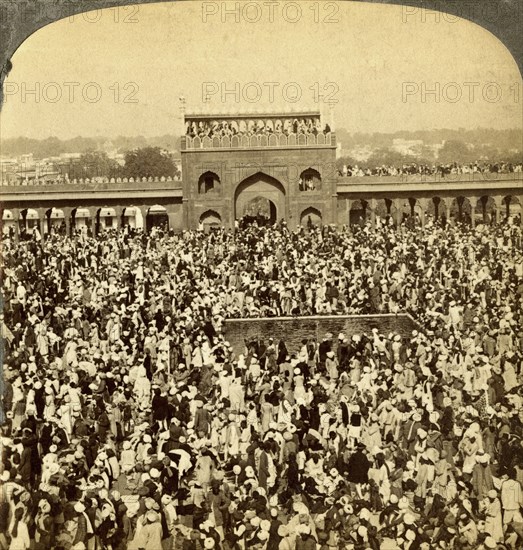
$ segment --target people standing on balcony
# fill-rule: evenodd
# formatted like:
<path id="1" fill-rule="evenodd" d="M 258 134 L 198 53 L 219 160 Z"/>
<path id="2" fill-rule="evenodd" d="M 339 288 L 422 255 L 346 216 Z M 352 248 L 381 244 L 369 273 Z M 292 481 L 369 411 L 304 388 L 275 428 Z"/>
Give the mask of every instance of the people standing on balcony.
<path id="1" fill-rule="evenodd" d="M 254 119 L 248 121 L 246 126 L 241 130 L 242 124 L 235 121 L 230 121 L 207 120 L 196 122 L 190 122 L 187 124 L 186 135 L 192 139 L 197 136 L 202 140 L 206 138 L 223 137 L 244 136 L 250 137 L 255 136 L 269 136 L 273 134 L 296 135 L 312 135 L 316 136 L 320 133 L 327 134 L 331 132 L 330 126 L 327 124 L 322 128 L 320 120 L 300 118 L 288 119 L 280 120 L 273 124 L 272 120 Z"/>

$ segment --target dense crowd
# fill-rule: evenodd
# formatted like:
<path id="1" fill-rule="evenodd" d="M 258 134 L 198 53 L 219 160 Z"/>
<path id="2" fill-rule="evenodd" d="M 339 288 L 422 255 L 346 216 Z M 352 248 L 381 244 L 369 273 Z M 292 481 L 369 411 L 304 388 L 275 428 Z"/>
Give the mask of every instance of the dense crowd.
<path id="1" fill-rule="evenodd" d="M 81 233 L 72 238 L 57 235 L 18 243 L 7 239 L 2 245 L 4 306 L 1 323 L 4 346 L 0 540 L 1 549 L 260 550 L 515 549 L 523 547 L 523 497 L 522 318 L 523 264 L 521 228 L 510 224 L 474 229 L 457 225 L 441 227 L 429 224 L 425 227 L 308 228 L 291 233 L 283 223 L 275 227 L 248 226 L 234 231 L 187 231 L 180 235 L 162 232 L 109 231 L 94 240 Z M 373 331 L 365 334 L 324 334 L 304 339 L 296 349 L 289 349 L 279 334 L 261 335 L 235 350 L 224 332 L 225 318 L 408 311 L 420 325 L 412 333 Z"/>
<path id="2" fill-rule="evenodd" d="M 451 175 L 466 174 L 500 174 L 521 173 L 523 170 L 523 163 L 491 162 L 476 161 L 475 163 L 470 163 L 460 164 L 456 162 L 444 164 L 438 164 L 430 165 L 414 163 L 404 164 L 400 166 L 384 165 L 373 167 L 363 167 L 356 165 L 344 165 L 338 175 L 348 177 L 377 176 L 381 177 L 386 176 L 410 175 L 437 176 L 443 177 Z"/>
<path id="3" fill-rule="evenodd" d="M 250 121 L 239 125 L 234 121 L 208 121 L 192 122 L 187 124 L 186 135 L 192 138 L 198 136 L 201 140 L 205 137 L 211 138 L 216 137 L 248 136 L 261 135 L 282 134 L 287 135 L 294 134 L 317 135 L 321 133 L 326 134 L 331 131 L 328 124 L 322 125 L 319 119 L 313 119 L 297 118 L 293 120 L 289 119 L 273 123 L 272 121 L 256 120 Z"/>

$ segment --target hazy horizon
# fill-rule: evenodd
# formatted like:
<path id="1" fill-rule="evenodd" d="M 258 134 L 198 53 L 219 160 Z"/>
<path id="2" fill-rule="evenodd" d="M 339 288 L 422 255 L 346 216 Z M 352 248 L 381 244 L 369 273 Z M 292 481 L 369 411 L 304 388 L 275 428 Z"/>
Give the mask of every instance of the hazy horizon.
<path id="1" fill-rule="evenodd" d="M 264 10 L 258 23 L 247 22 L 254 12 L 242 13 L 238 22 L 220 12 L 221 1 L 139 5 L 134 13 L 125 8 L 99 10 L 58 21 L 39 30 L 25 41 L 12 57 L 13 68 L 5 81 L 6 99 L 0 115 L 0 139 L 23 137 L 31 139 L 90 137 L 153 137 L 181 133 L 180 96 L 185 97 L 187 111 L 222 111 L 241 112 L 320 108 L 329 123 L 328 96 L 338 101 L 334 108 L 334 128 L 342 128 L 351 133 L 385 133 L 489 128 L 520 130 L 523 126 L 521 111 L 522 80 L 517 65 L 505 46 L 485 29 L 465 20 L 424 17 L 421 12 L 407 17 L 402 6 L 358 3 L 302 3 L 300 19 L 292 23 L 295 13 L 288 9 L 286 18 L 276 9 L 272 23 Z M 210 101 L 204 104 L 202 93 L 207 90 Z M 301 93 L 301 100 L 294 102 L 295 93 Z M 267 9 L 264 2 L 259 2 L 260 10 Z"/>
<path id="2" fill-rule="evenodd" d="M 121 138 L 128 138 L 130 139 L 143 137 L 147 139 L 152 139 L 167 136 L 171 136 L 180 137 L 180 134 L 172 133 L 152 134 L 148 136 L 139 133 L 133 134 L 116 134 L 110 135 L 106 134 L 90 135 L 72 135 L 68 137 L 62 137 L 55 135 L 51 135 L 43 137 L 36 137 L 22 134 L 11 136 L 0 136 L 0 140 L 27 139 L 35 140 L 58 139 L 62 141 L 67 141 L 77 139 L 95 139 L 106 138 L 110 140 Z M 355 131 L 351 132 L 345 128 L 338 125 L 336 131 L 346 132 L 352 136 L 359 134 L 377 134 L 390 135 L 398 133 L 440 132 L 447 131 L 454 132 L 462 130 L 467 132 L 496 130 L 497 131 L 519 131 L 523 128 L 517 126 L 504 128 L 496 128 L 481 126 L 466 128 L 453 128 L 443 127 L 439 128 L 411 129 L 412 130 L 402 129 L 392 130 L 387 132 L 371 131 Z"/>

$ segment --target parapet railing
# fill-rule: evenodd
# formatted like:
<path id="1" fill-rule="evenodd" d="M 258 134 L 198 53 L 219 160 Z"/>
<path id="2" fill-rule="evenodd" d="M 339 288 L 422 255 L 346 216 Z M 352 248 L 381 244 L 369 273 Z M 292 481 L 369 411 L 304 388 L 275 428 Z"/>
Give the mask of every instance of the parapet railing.
<path id="1" fill-rule="evenodd" d="M 336 145 L 335 133 L 331 132 L 326 133 L 310 134 L 285 134 L 281 133 L 225 136 L 203 137 L 182 136 L 181 141 L 181 150 L 187 150 L 214 149 L 244 149 L 268 147 L 269 148 L 321 146 L 331 147 Z"/>
<path id="2" fill-rule="evenodd" d="M 476 183 L 511 182 L 515 181 L 519 182 L 523 182 L 523 172 L 510 172 L 506 173 L 494 172 L 474 172 L 476 173 L 426 174 L 409 174 L 387 175 L 381 176 L 377 175 L 365 176 L 338 176 L 338 186 L 342 187 L 347 186 L 353 187 L 360 184 L 369 185 L 376 184 L 385 185 L 433 183 Z"/>
<path id="3" fill-rule="evenodd" d="M 136 189 L 140 188 L 149 189 L 162 189 L 166 187 L 182 187 L 182 179 L 164 178 L 95 178 L 91 179 L 87 178 L 86 179 L 62 180 L 34 180 L 17 182 L 11 181 L 0 181 L 0 187 L 10 187 L 18 189 L 22 187 L 28 191 L 32 188 L 51 187 L 55 190 L 68 189 L 72 187 L 76 189 L 98 189 L 125 188 L 131 188 Z"/>

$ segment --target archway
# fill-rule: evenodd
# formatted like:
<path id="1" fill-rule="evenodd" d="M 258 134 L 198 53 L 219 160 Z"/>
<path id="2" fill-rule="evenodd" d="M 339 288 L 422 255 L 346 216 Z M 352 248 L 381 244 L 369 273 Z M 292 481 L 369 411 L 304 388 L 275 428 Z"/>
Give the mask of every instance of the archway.
<path id="1" fill-rule="evenodd" d="M 127 226 L 133 229 L 144 229 L 144 221 L 142 213 L 140 208 L 132 206 L 123 208 L 122 217 L 122 228 Z"/>
<path id="2" fill-rule="evenodd" d="M 235 193 L 235 219 L 239 220 L 244 216 L 246 211 L 249 211 L 249 206 L 268 208 L 269 220 L 272 224 L 281 219 L 286 219 L 286 215 L 285 188 L 278 180 L 261 172 L 257 172 L 243 180 L 237 187 Z"/>
<path id="3" fill-rule="evenodd" d="M 217 228 L 221 227 L 222 223 L 221 215 L 216 212 L 212 210 L 208 210 L 201 215 L 199 220 L 200 226 L 202 226 L 205 231 L 209 231 L 210 229 Z"/>
<path id="4" fill-rule="evenodd" d="M 107 231 L 117 227 L 117 217 L 115 209 L 107 207 L 103 207 L 97 211 L 96 220 L 96 234 L 99 234 L 101 232 Z M 79 229 L 78 225 L 76 225 L 76 229 Z"/>
<path id="5" fill-rule="evenodd" d="M 391 215 L 392 201 L 393 200 L 385 198 L 385 199 L 376 199 L 375 215 L 386 223 Z"/>
<path id="6" fill-rule="evenodd" d="M 169 227 L 169 220 L 166 208 L 160 205 L 153 205 L 148 209 L 146 219 L 146 231 L 150 231 L 154 228 L 162 229 L 168 231 Z"/>
<path id="7" fill-rule="evenodd" d="M 504 197 L 502 201 L 502 215 L 501 217 L 506 219 L 507 223 L 512 224 L 521 225 L 521 218 L 523 214 L 523 208 L 519 198 L 516 196 L 510 195 Z"/>
<path id="8" fill-rule="evenodd" d="M 16 223 L 14 219 L 13 213 L 9 210 L 5 209 L 2 213 L 2 233 L 5 235 L 11 235 L 16 229 Z"/>
<path id="9" fill-rule="evenodd" d="M 321 189 L 321 177 L 320 173 L 316 170 L 312 168 L 308 168 L 302 172 L 299 177 L 299 191 L 313 191 Z"/>
<path id="10" fill-rule="evenodd" d="M 39 215 L 37 211 L 28 207 L 27 209 L 20 211 L 19 217 L 19 229 L 21 234 L 31 235 L 36 227 L 37 229 L 39 225 Z"/>
<path id="11" fill-rule="evenodd" d="M 75 231 L 79 229 L 88 233 L 91 228 L 91 214 L 90 209 L 82 207 L 78 207 L 72 211 L 71 220 L 71 225 Z M 98 213 L 96 213 L 95 218 L 96 226 L 98 226 Z M 65 232 L 65 219 L 62 226 L 60 226 Z M 95 227 L 96 235 L 99 227 Z"/>
<path id="12" fill-rule="evenodd" d="M 474 214 L 476 223 L 487 225 L 495 223 L 496 215 L 496 206 L 494 198 L 490 196 L 483 196 L 478 198 L 474 209 Z"/>
<path id="13" fill-rule="evenodd" d="M 210 192 L 217 191 L 220 184 L 220 180 L 219 176 L 215 173 L 210 171 L 207 171 L 200 176 L 198 182 L 198 194 L 206 194 Z"/>
<path id="14" fill-rule="evenodd" d="M 256 221 L 260 226 L 269 225 L 274 225 L 277 221 L 277 208 L 273 201 L 264 196 L 257 195 L 244 204 L 242 213 L 240 212 L 242 221 L 246 224 Z"/>
<path id="15" fill-rule="evenodd" d="M 458 196 L 452 200 L 448 217 L 454 219 L 455 222 L 460 223 L 465 223 L 467 224 L 471 222 L 472 207 L 469 199 L 463 196 Z"/>
<path id="16" fill-rule="evenodd" d="M 427 224 L 432 220 L 433 223 L 437 223 L 441 221 L 442 211 L 442 204 L 443 202 L 439 196 L 435 196 L 427 200 L 425 213 L 427 218 Z"/>
<path id="17" fill-rule="evenodd" d="M 416 224 L 417 216 L 421 216 L 421 208 L 416 209 L 417 203 L 416 199 L 411 197 L 407 197 L 401 199 L 391 206 L 391 212 L 396 222 L 400 225 L 404 223 L 409 226 L 413 226 Z"/>
<path id="18" fill-rule="evenodd" d="M 322 223 L 322 214 L 318 209 L 313 207 L 309 207 L 302 212 L 300 218 L 300 225 L 309 229 L 311 229 L 314 227 L 321 227 Z"/>
<path id="19" fill-rule="evenodd" d="M 65 233 L 65 216 L 64 211 L 55 207 L 53 207 L 46 212 L 46 223 L 44 228 L 44 232 L 49 233 L 61 233 L 63 229 Z"/>
<path id="20" fill-rule="evenodd" d="M 367 201 L 363 200 L 356 200 L 350 204 L 351 206 L 349 214 L 349 225 L 365 225 L 370 219 L 370 207 Z"/>

